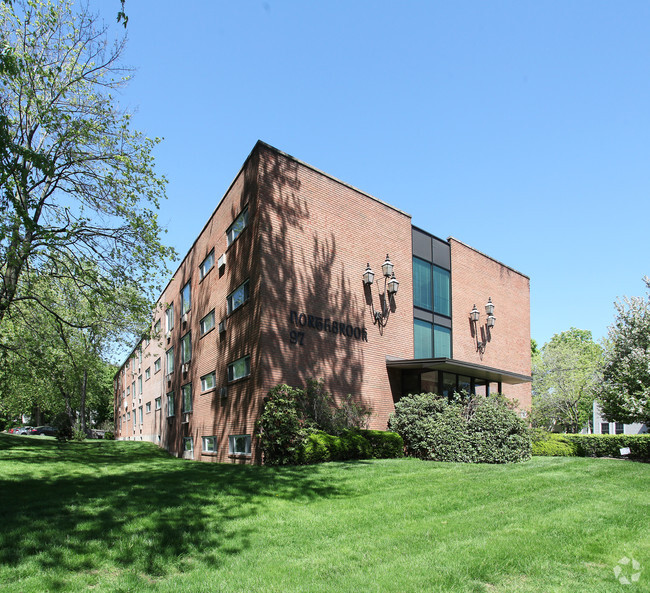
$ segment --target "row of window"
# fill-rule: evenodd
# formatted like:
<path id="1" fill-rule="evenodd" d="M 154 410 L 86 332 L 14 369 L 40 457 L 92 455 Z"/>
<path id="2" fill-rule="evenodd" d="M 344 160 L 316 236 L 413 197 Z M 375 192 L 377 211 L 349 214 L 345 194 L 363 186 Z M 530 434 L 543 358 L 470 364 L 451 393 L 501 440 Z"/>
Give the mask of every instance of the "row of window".
<path id="1" fill-rule="evenodd" d="M 251 455 L 251 435 L 247 434 L 241 435 L 229 435 L 229 455 Z M 217 436 L 201 436 L 202 453 L 207 454 L 215 454 L 217 451 Z M 193 457 L 194 451 L 194 439 L 191 437 L 185 437 L 183 440 L 183 449 L 185 454 Z"/>
<path id="2" fill-rule="evenodd" d="M 431 263 L 417 257 L 413 257 L 413 291 L 414 305 L 419 308 L 450 317 L 451 315 L 451 293 L 450 272 Z"/>
<path id="3" fill-rule="evenodd" d="M 419 319 L 414 319 L 414 356 L 416 359 L 421 358 L 451 358 L 451 329 Z"/>

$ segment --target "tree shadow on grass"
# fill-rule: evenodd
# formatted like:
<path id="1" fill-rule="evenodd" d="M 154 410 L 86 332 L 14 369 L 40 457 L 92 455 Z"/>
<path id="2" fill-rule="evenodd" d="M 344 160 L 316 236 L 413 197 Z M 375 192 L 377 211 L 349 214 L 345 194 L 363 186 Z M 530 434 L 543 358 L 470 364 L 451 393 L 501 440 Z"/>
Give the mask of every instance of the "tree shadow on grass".
<path id="1" fill-rule="evenodd" d="M 0 479 L 0 566 L 15 567 L 28 563 L 48 573 L 91 571 L 110 569 L 134 571 L 139 574 L 156 577 L 200 566 L 218 567 L 228 559 L 250 547 L 255 528 L 247 521 L 275 499 L 302 502 L 347 495 L 343 485 L 329 481 L 327 473 L 314 466 L 276 468 L 244 465 L 206 464 L 179 460 L 160 453 L 154 445 L 115 443 L 71 443 L 61 446 L 50 440 L 49 448 L 39 443 L 29 455 L 8 455 L 4 446 L 0 464 L 14 457 L 22 474 Z M 58 462 L 49 466 L 52 456 Z"/>

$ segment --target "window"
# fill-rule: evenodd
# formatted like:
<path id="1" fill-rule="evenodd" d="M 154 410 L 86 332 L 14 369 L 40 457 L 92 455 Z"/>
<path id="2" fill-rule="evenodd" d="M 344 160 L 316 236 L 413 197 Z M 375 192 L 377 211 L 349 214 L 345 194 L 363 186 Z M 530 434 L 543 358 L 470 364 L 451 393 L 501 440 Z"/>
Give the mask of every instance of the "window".
<path id="1" fill-rule="evenodd" d="M 130 387 L 127 387 L 126 390 L 126 397 L 128 398 L 130 395 Z"/>
<path id="2" fill-rule="evenodd" d="M 434 357 L 439 358 L 451 358 L 451 329 L 438 325 L 434 325 Z"/>
<path id="3" fill-rule="evenodd" d="M 161 397 L 157 397 L 156 399 L 155 397 L 155 410 L 160 410 L 161 408 Z"/>
<path id="4" fill-rule="evenodd" d="M 166 351 L 166 364 L 167 374 L 172 374 L 174 371 L 174 351 L 173 347 Z"/>
<path id="5" fill-rule="evenodd" d="M 227 313 L 230 314 L 242 305 L 248 300 L 249 296 L 249 281 L 247 280 L 227 297 Z"/>
<path id="6" fill-rule="evenodd" d="M 200 334 L 201 336 L 205 334 L 211 330 L 215 327 L 215 311 L 213 310 L 205 316 L 200 322 Z"/>
<path id="7" fill-rule="evenodd" d="M 191 285 L 189 281 L 183 288 L 181 292 L 181 315 L 185 315 L 191 308 Z"/>
<path id="8" fill-rule="evenodd" d="M 131 391 L 134 401 L 136 397 L 136 384 L 135 379 L 132 383 L 132 389 Z"/>
<path id="9" fill-rule="evenodd" d="M 154 336 L 158 336 L 160 335 L 161 327 L 161 320 L 159 319 L 155 322 L 154 329 Z"/>
<path id="10" fill-rule="evenodd" d="M 167 416 L 172 418 L 175 414 L 174 393 L 173 391 L 167 394 Z"/>
<path id="11" fill-rule="evenodd" d="M 422 358 L 424 359 L 433 357 L 433 327 L 431 323 L 418 319 L 414 319 L 414 359 Z"/>
<path id="12" fill-rule="evenodd" d="M 150 379 L 151 375 L 151 371 L 150 367 L 145 370 L 145 381 Z"/>
<path id="13" fill-rule="evenodd" d="M 624 434 L 624 424 L 619 422 L 616 422 L 615 425 L 615 434 Z"/>
<path id="14" fill-rule="evenodd" d="M 138 363 L 141 364 L 142 362 L 142 346 L 138 347 Z"/>
<path id="15" fill-rule="evenodd" d="M 135 370 L 136 361 L 135 356 L 131 359 L 131 369 L 133 373 Z"/>
<path id="16" fill-rule="evenodd" d="M 130 421 L 130 414 L 131 416 L 130 412 L 127 412 L 127 421 Z"/>
<path id="17" fill-rule="evenodd" d="M 142 395 L 143 391 L 143 379 L 141 374 L 138 378 L 138 391 L 139 395 Z"/>
<path id="18" fill-rule="evenodd" d="M 182 413 L 188 413 L 192 411 L 192 387 L 191 383 L 182 386 Z"/>
<path id="19" fill-rule="evenodd" d="M 434 305 L 434 312 L 447 316 L 451 316 L 451 301 L 450 278 L 450 272 L 444 269 L 434 265 L 433 268 L 433 283 Z"/>
<path id="20" fill-rule="evenodd" d="M 183 444 L 184 456 L 187 457 L 193 457 L 193 441 L 192 437 L 184 437 L 183 440 Z"/>
<path id="21" fill-rule="evenodd" d="M 248 223 L 248 207 L 246 207 L 240 214 L 233 223 L 227 230 L 227 241 L 228 245 L 232 244 L 235 240 L 241 233 L 246 227 Z"/>
<path id="22" fill-rule="evenodd" d="M 143 425 L 143 408 L 141 405 L 138 410 L 139 410 L 139 424 Z"/>
<path id="23" fill-rule="evenodd" d="M 419 258 L 413 257 L 413 291 L 414 305 L 427 310 L 432 310 L 432 268 L 431 264 Z"/>
<path id="24" fill-rule="evenodd" d="M 214 248 L 203 261 L 200 266 L 200 278 L 203 279 L 208 272 L 213 268 L 214 264 Z"/>
<path id="25" fill-rule="evenodd" d="M 160 360 L 160 356 L 153 361 L 153 372 L 156 373 L 160 370 L 161 361 Z"/>
<path id="26" fill-rule="evenodd" d="M 214 371 L 210 373 L 201 377 L 201 387 L 202 393 L 212 389 L 216 388 L 216 374 Z"/>
<path id="27" fill-rule="evenodd" d="M 173 304 L 171 304 L 166 310 L 165 314 L 166 316 L 166 331 L 169 332 L 173 329 L 174 325 L 174 315 Z"/>
<path id="28" fill-rule="evenodd" d="M 246 356 L 233 362 L 228 365 L 228 381 L 233 381 L 250 375 L 250 356 Z"/>
<path id="29" fill-rule="evenodd" d="M 251 455 L 251 435 L 230 435 L 229 438 L 229 453 L 232 455 Z"/>
<path id="30" fill-rule="evenodd" d="M 192 352 L 191 343 L 191 332 L 189 332 L 181 339 L 181 363 L 183 364 L 188 363 L 191 359 Z"/>
<path id="31" fill-rule="evenodd" d="M 216 453 L 217 449 L 217 436 L 206 436 L 202 438 L 202 453 Z"/>
<path id="32" fill-rule="evenodd" d="M 145 408 L 146 413 L 150 413 L 151 411 L 151 402 L 147 402 Z"/>
<path id="33" fill-rule="evenodd" d="M 601 434 L 609 434 L 610 432 L 610 430 L 609 423 L 605 422 L 603 423 L 601 423 Z"/>

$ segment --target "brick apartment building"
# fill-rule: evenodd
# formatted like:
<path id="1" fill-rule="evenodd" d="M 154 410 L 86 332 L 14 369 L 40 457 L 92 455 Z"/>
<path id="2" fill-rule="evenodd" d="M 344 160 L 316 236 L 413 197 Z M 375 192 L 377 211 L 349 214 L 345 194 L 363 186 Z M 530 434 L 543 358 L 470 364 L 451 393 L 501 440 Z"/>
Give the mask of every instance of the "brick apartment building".
<path id="1" fill-rule="evenodd" d="M 259 462 L 253 430 L 265 395 L 276 384 L 304 385 L 309 378 L 324 379 L 326 387 L 336 396 L 352 394 L 372 408 L 371 428 L 385 429 L 395 403 L 403 394 L 424 391 L 447 393 L 465 388 L 479 393 L 501 392 L 518 401 L 523 415 L 530 407 L 530 359 L 529 278 L 453 238 L 444 241 L 412 225 L 408 214 L 259 141 L 160 297 L 154 315 L 152 340 L 140 342 L 115 376 L 116 438 L 151 441 L 179 456 L 209 461 Z M 382 267 L 388 258 L 394 269 L 385 276 Z"/>

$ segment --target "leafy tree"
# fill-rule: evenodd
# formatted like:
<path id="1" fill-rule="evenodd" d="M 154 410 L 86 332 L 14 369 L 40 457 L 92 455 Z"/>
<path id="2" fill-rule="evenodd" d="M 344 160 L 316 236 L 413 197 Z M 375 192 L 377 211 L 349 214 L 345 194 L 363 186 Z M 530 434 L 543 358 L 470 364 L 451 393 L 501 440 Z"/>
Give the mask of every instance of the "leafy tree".
<path id="1" fill-rule="evenodd" d="M 644 282 L 649 290 L 647 298 L 639 297 L 624 298 L 615 304 L 617 315 L 614 323 L 609 329 L 603 376 L 604 380 L 598 398 L 605 417 L 613 421 L 650 423 L 650 278 L 645 277 Z"/>
<path id="2" fill-rule="evenodd" d="M 0 46 L 3 50 L 2 67 L 6 74 L 0 80 L 0 178 L 2 182 L 0 201 L 0 328 L 15 305 L 29 301 L 40 307 L 59 322 L 81 328 L 74 311 L 63 310 L 34 289 L 44 271 L 71 282 L 86 301 L 110 305 L 114 295 L 136 287 L 141 300 L 130 303 L 139 309 L 141 322 L 148 316 L 150 303 L 159 288 L 157 270 L 174 251 L 160 244 L 156 210 L 165 193 L 165 179 L 156 175 L 152 152 L 157 142 L 132 129 L 129 114 L 121 111 L 111 95 L 130 78 L 119 62 L 125 40 L 109 45 L 106 30 L 92 13 L 71 0 L 55 3 L 48 0 L 18 1 L 0 4 Z M 89 259 L 97 264 L 92 268 L 85 265 Z"/>
<path id="3" fill-rule="evenodd" d="M 537 351 L 533 350 L 532 425 L 550 430 L 555 429 L 571 432 L 579 432 L 589 421 L 595 396 L 595 390 L 600 381 L 603 351 L 601 346 L 594 342 L 590 331 L 571 328 L 552 337 L 550 341 Z"/>

